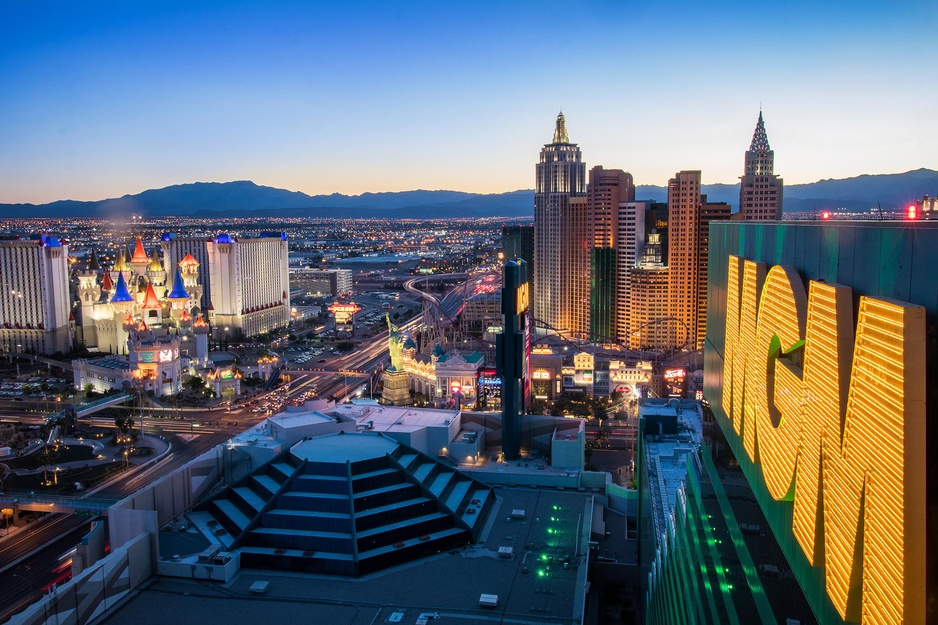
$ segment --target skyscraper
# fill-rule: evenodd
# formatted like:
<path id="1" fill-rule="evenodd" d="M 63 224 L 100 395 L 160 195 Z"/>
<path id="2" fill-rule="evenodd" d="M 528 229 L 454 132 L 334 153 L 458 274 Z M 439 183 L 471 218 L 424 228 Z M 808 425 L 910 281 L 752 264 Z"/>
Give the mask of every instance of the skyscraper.
<path id="1" fill-rule="evenodd" d="M 716 221 L 729 220 L 731 216 L 731 206 L 723 202 L 707 202 L 707 195 L 701 195 L 700 218 L 698 249 L 697 292 L 697 349 L 703 349 L 706 332 L 708 291 L 707 292 L 707 283 L 709 263 L 709 241 L 710 223 Z"/>
<path id="2" fill-rule="evenodd" d="M 782 215 L 783 180 L 774 174 L 774 151 L 770 150 L 761 109 L 749 150 L 745 154 L 745 167 L 740 186 L 740 218 L 747 220 L 780 220 Z"/>
<path id="3" fill-rule="evenodd" d="M 557 330 L 568 331 L 573 327 L 571 305 L 572 254 L 576 251 L 571 242 L 571 231 L 570 198 L 585 196 L 586 173 L 580 149 L 569 141 L 564 117 L 561 112 L 557 117 L 552 143 L 543 146 L 536 169 L 535 205 L 534 274 L 534 290 L 536 294 L 534 316 Z"/>
<path id="4" fill-rule="evenodd" d="M 663 261 L 663 236 L 656 229 L 647 236 L 642 255 L 635 268 L 629 270 L 628 323 L 628 331 L 622 341 L 627 343 L 631 349 L 666 349 L 674 345 L 676 341 L 675 324 L 656 321 L 668 317 L 668 270 Z"/>
<path id="5" fill-rule="evenodd" d="M 68 250 L 55 236 L 41 235 L 38 239 L 24 240 L 17 239 L 0 241 L 0 349 L 17 352 L 24 351 L 49 354 L 59 351 L 64 352 L 72 348 L 70 316 L 69 274 L 67 262 Z"/>
<path id="6" fill-rule="evenodd" d="M 215 337 L 226 337 L 242 334 L 249 337 L 287 326 L 290 321 L 290 295 L 288 265 L 288 244 L 286 234 L 266 233 L 259 238 L 245 239 L 225 234 L 220 235 L 207 243 L 210 279 L 213 288 L 211 318 Z"/>
<path id="7" fill-rule="evenodd" d="M 590 171 L 586 197 L 587 207 L 586 219 L 587 227 L 585 247 L 589 252 L 589 265 L 585 281 L 588 285 L 588 336 L 591 341 L 602 342 L 616 338 L 618 310 L 617 299 L 617 285 L 620 280 L 627 280 L 627 275 L 623 276 L 617 259 L 634 240 L 627 236 L 622 239 L 620 227 L 620 204 L 634 201 L 634 185 L 632 175 L 619 169 L 606 170 L 601 166 L 595 166 Z"/>
<path id="8" fill-rule="evenodd" d="M 669 224 L 669 252 L 668 256 L 669 278 L 669 314 L 684 331 L 687 345 L 696 347 L 697 337 L 699 261 L 700 256 L 699 243 L 700 225 L 699 220 L 701 171 L 680 171 L 668 184 Z"/>
<path id="9" fill-rule="evenodd" d="M 701 171 L 680 171 L 669 182 L 668 192 L 669 214 L 668 224 L 669 240 L 668 264 L 669 268 L 669 313 L 684 330 L 687 337 L 685 346 L 690 349 L 702 348 L 706 328 L 708 235 L 710 221 L 730 219 L 730 206 L 724 203 L 708 203 L 705 195 L 700 195 Z"/>

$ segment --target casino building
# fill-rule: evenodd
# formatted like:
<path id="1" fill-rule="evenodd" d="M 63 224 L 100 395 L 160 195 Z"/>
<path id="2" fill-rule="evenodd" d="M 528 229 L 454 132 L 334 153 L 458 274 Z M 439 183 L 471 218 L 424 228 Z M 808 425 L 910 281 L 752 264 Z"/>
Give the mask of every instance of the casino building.
<path id="1" fill-rule="evenodd" d="M 933 623 L 937 620 L 938 526 L 938 399 L 938 224 L 919 221 L 841 222 L 728 222 L 711 223 L 704 391 L 712 416 L 705 414 L 700 445 L 686 455 L 686 475 L 663 531 L 640 521 L 640 561 L 648 567 L 645 613 L 647 623 Z"/>

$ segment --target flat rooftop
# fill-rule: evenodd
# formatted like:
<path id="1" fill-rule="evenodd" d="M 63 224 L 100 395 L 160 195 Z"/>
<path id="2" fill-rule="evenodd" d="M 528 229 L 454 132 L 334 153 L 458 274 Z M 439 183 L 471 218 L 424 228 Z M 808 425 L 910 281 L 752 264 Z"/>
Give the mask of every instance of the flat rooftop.
<path id="1" fill-rule="evenodd" d="M 341 416 L 355 420 L 360 427 L 373 421 L 372 431 L 380 432 L 412 432 L 427 427 L 446 427 L 454 420 L 459 418 L 460 411 L 422 408 L 370 405 L 341 404 L 332 409 L 323 412 L 328 415 Z"/>
<path id="2" fill-rule="evenodd" d="M 227 584 L 211 584 L 203 581 L 155 577 L 102 622 L 153 625 L 197 622 L 201 625 L 258 622 L 301 622 L 337 625 L 370 625 L 387 622 L 393 613 L 403 613 L 400 623 L 413 624 L 422 612 L 439 612 L 442 621 L 470 625 L 491 625 L 498 622 L 526 625 L 546 623 L 579 624 L 583 606 L 591 497 L 581 493 L 543 489 L 497 488 L 498 501 L 478 544 L 355 579 L 273 571 L 242 570 Z M 482 593 L 499 595 L 497 608 L 480 608 L 477 601 Z M 268 593 L 254 596 L 247 590 L 257 580 L 270 581 Z M 497 557 L 499 546 L 513 547 L 514 556 L 507 559 Z M 524 520 L 511 519 L 512 510 L 525 510 Z"/>
<path id="3" fill-rule="evenodd" d="M 685 483 L 687 475 L 687 462 L 689 457 L 699 446 L 702 436 L 702 413 L 696 406 L 682 403 L 679 410 L 673 407 L 642 403 L 640 407 L 640 415 L 678 415 L 678 434 L 655 436 L 646 433 L 644 443 L 646 450 L 646 466 L 653 510 L 656 532 L 659 535 L 665 531 L 666 521 L 671 515 L 676 502 L 678 489 Z"/>
<path id="4" fill-rule="evenodd" d="M 314 424 L 325 423 L 335 423 L 335 419 L 315 410 L 309 410 L 302 406 L 288 406 L 286 411 L 268 417 L 268 421 L 274 423 L 283 428 L 300 427 Z"/>
<path id="5" fill-rule="evenodd" d="M 400 444 L 392 439 L 371 434 L 341 433 L 322 436 L 299 442 L 291 448 L 291 453 L 298 458 L 316 462 L 336 463 L 357 462 L 383 456 L 392 451 Z"/>

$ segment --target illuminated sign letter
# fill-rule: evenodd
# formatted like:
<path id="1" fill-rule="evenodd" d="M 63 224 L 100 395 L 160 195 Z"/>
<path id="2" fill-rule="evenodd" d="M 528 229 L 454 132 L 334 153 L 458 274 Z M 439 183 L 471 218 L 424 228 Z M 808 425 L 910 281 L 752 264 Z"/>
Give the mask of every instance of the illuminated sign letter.
<path id="1" fill-rule="evenodd" d="M 766 274 L 762 264 L 729 257 L 723 407 L 729 420 L 726 434 L 736 433 L 754 466 L 759 466 L 769 495 L 776 500 L 793 500 L 791 531 L 811 564 L 824 567 L 827 595 L 843 619 L 865 623 L 925 622 L 926 516 L 925 310 L 919 305 L 861 296 L 854 335 L 851 288 L 812 281 L 807 299 L 798 274 L 791 268 L 775 267 Z M 796 355 L 803 344 L 803 370 Z"/>
<path id="2" fill-rule="evenodd" d="M 924 623 L 925 547 L 925 342 L 924 308 L 900 302 L 861 297 L 843 436 L 826 431 L 822 444 L 822 480 L 826 578 L 828 595 L 845 620 L 861 620 L 865 623 Z"/>
<path id="3" fill-rule="evenodd" d="M 791 486 L 794 478 L 801 424 L 800 406 L 801 394 L 800 376 L 787 367 L 785 361 L 777 361 L 782 351 L 799 346 L 804 334 L 806 311 L 806 295 L 800 277 L 793 269 L 776 266 L 768 272 L 762 292 L 756 334 L 757 351 L 749 355 L 746 372 L 747 406 L 745 422 L 746 441 L 754 437 L 758 460 L 762 465 L 764 477 L 770 493 L 775 500 L 792 498 Z M 755 429 L 757 436 L 750 435 Z"/>
<path id="4" fill-rule="evenodd" d="M 516 296 L 516 314 L 522 314 L 528 309 L 529 303 L 529 286 L 527 282 L 523 282 L 517 289 Z"/>
<path id="5" fill-rule="evenodd" d="M 810 563 L 816 566 L 823 566 L 823 540 L 820 503 L 821 442 L 824 431 L 840 433 L 844 420 L 854 340 L 852 290 L 845 286 L 811 281 L 809 292 L 806 335 L 812 339 L 805 344 L 803 385 L 811 391 L 804 394 L 802 417 L 802 440 L 799 452 L 792 530 Z"/>

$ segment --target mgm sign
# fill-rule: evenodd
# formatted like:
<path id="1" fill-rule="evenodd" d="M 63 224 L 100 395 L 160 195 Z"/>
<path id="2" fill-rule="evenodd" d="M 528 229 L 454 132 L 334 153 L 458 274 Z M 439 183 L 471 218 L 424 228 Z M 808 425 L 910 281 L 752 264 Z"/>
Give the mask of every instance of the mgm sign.
<path id="1" fill-rule="evenodd" d="M 856 317 L 851 287 L 811 280 L 807 289 L 794 269 L 729 257 L 722 407 L 729 420 L 727 436 L 738 435 L 751 463 L 760 466 L 767 490 L 774 500 L 792 502 L 791 532 L 810 564 L 823 569 L 827 596 L 844 620 L 871 623 L 920 623 L 925 621 L 926 533 L 925 310 L 920 306 L 888 299 L 860 296 Z"/>

